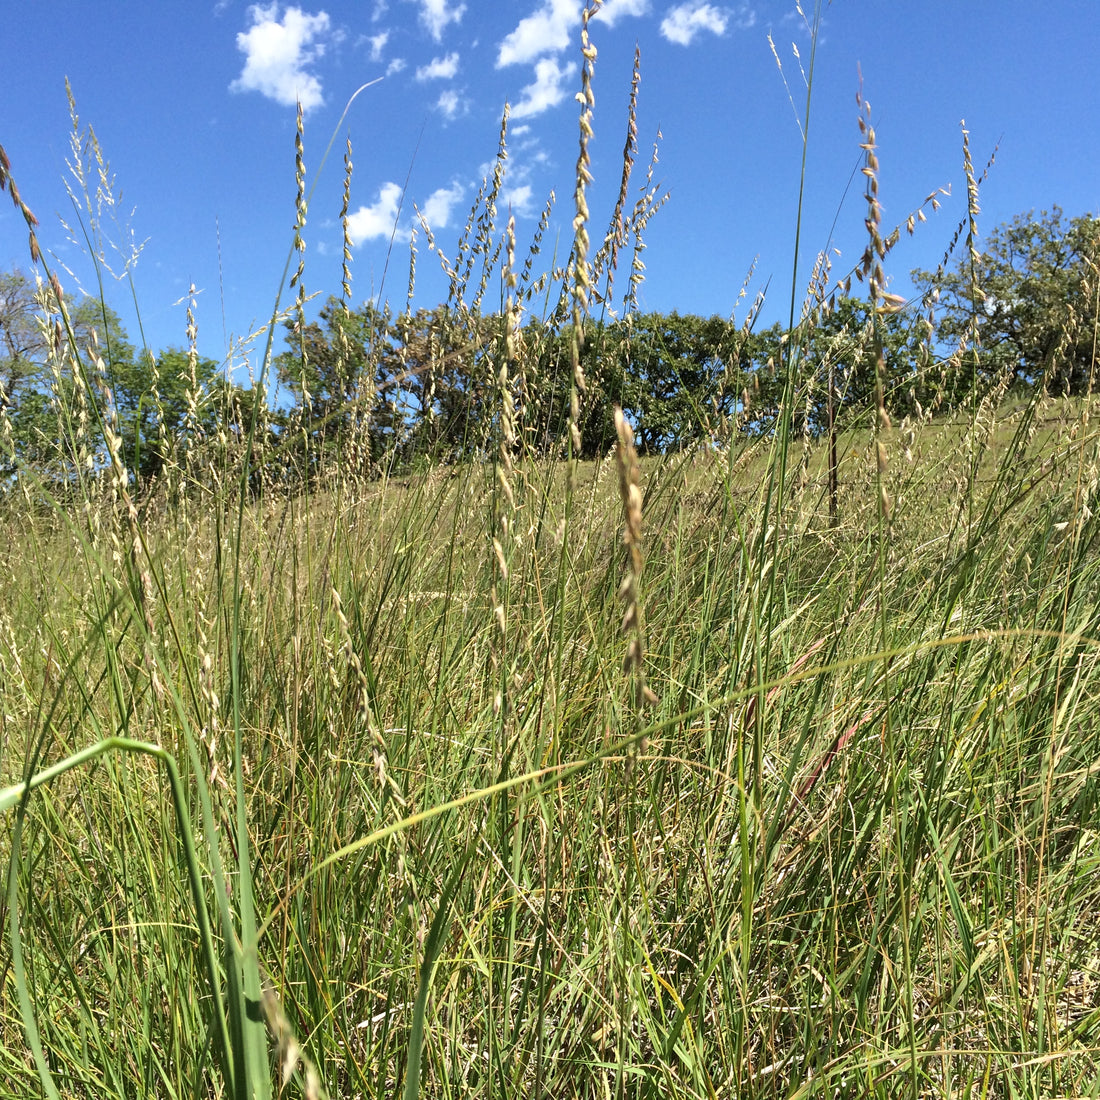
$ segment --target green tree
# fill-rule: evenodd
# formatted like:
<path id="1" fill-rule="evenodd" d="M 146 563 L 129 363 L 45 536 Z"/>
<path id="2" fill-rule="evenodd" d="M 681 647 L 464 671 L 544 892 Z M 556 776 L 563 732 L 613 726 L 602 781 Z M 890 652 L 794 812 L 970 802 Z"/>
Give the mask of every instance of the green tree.
<path id="1" fill-rule="evenodd" d="M 305 324 L 299 334 L 295 320 L 286 321 L 287 350 L 275 358 L 277 378 L 294 396 L 310 432 L 322 448 L 336 445 L 351 429 L 355 408 L 370 396 L 376 365 L 390 342 L 391 329 L 389 313 L 367 302 L 354 312 L 344 310 L 339 299 L 330 297 L 320 311 L 317 320 Z"/>
<path id="2" fill-rule="evenodd" d="M 522 409 L 522 429 L 529 448 L 539 454 L 552 455 L 561 453 L 567 442 L 574 375 L 573 358 L 573 326 L 565 325 L 559 329 L 536 320 L 525 327 L 524 346 L 529 349 L 529 361 L 525 366 L 525 393 L 517 395 L 517 407 Z M 617 438 L 613 413 L 615 404 L 623 404 L 625 397 L 624 361 L 621 352 L 622 334 L 612 325 L 589 318 L 585 325 L 581 351 L 581 366 L 585 381 L 584 391 L 579 396 L 580 459 L 592 459 L 607 453 L 614 445 Z"/>
<path id="3" fill-rule="evenodd" d="M 69 310 L 73 346 L 60 349 L 35 346 L 33 359 L 25 357 L 20 369 L 21 379 L 8 412 L 19 461 L 33 466 L 49 476 L 65 480 L 71 476 L 83 453 L 101 463 L 105 460 L 97 416 L 115 405 L 115 374 L 127 379 L 134 373 L 134 354 L 116 313 L 107 306 L 86 298 Z M 24 324 L 37 324 L 38 302 L 24 303 Z M 81 377 L 74 377 L 73 363 L 83 365 Z M 125 387 L 118 391 L 125 397 Z"/>
<path id="4" fill-rule="evenodd" d="M 219 372 L 216 361 L 198 356 L 192 371 L 187 351 L 176 348 L 167 349 L 158 356 L 134 349 L 116 312 L 99 299 L 85 298 L 70 314 L 77 347 L 94 386 L 98 385 L 95 355 L 102 361 L 105 388 L 97 392 L 102 416 L 116 415 L 124 461 L 142 486 L 160 474 L 172 450 L 183 440 L 189 403 L 199 403 L 202 393 L 210 387 Z"/>
<path id="5" fill-rule="evenodd" d="M 56 417 L 52 414 L 48 394 L 43 392 L 40 378 L 48 348 L 46 331 L 39 318 L 39 307 L 34 286 L 22 271 L 0 272 L 0 407 L 10 426 L 15 455 L 6 452 L 0 460 L 0 472 L 7 474 L 12 471 L 15 456 L 27 461 L 29 455 L 43 455 L 47 441 L 56 437 Z"/>
<path id="6" fill-rule="evenodd" d="M 608 322 L 591 319 L 586 323 L 581 360 L 586 385 L 580 401 L 581 458 L 590 459 L 606 453 L 615 445 L 614 407 L 621 406 L 634 427 L 637 447 L 643 453 L 659 453 L 687 445 L 717 432 L 722 419 L 734 413 L 751 357 L 752 340 L 720 317 L 702 318 L 692 315 L 646 313 Z M 573 329 L 568 324 L 556 332 L 534 322 L 528 326 L 524 344 L 539 351 L 529 370 L 529 395 L 524 404 L 525 430 L 536 451 L 547 453 L 558 450 L 566 438 L 573 373 Z"/>
<path id="7" fill-rule="evenodd" d="M 623 409 L 635 424 L 637 446 L 641 453 L 656 453 L 685 446 L 712 436 L 724 420 L 735 412 L 751 355 L 749 343 L 732 322 L 719 316 L 704 317 L 674 312 L 667 314 L 637 314 L 615 326 L 623 338 L 620 343 L 624 382 Z"/>
<path id="8" fill-rule="evenodd" d="M 493 382 L 490 356 L 498 350 L 501 321 L 498 316 L 483 316 L 442 306 L 399 315 L 394 321 L 394 341 L 379 365 L 378 389 L 399 411 L 406 430 L 406 450 L 417 455 L 444 452 L 452 457 L 483 451 L 490 443 L 498 402 Z"/>
<path id="9" fill-rule="evenodd" d="M 0 406 L 9 411 L 17 408 L 23 393 L 33 391 L 35 377 L 39 372 L 47 350 L 47 339 L 38 318 L 39 311 L 34 284 L 19 270 L 0 273 L 0 402 Z"/>
<path id="10" fill-rule="evenodd" d="M 61 355 L 48 347 L 39 318 L 39 304 L 25 277 L 16 272 L 0 275 L 0 379 L 17 459 L 62 480 L 71 476 L 82 446 L 95 463 L 106 461 L 99 420 L 116 422 L 122 442 L 121 457 L 141 485 L 160 473 L 172 449 L 180 444 L 188 427 L 188 408 L 202 406 L 202 396 L 219 373 L 216 362 L 199 356 L 193 366 L 187 352 L 170 348 L 157 357 L 135 351 L 117 314 L 108 304 L 87 297 L 70 309 L 73 346 Z M 74 364 L 79 364 L 83 375 L 74 378 Z M 197 420 L 190 425 L 193 431 L 204 426 Z"/>
<path id="11" fill-rule="evenodd" d="M 388 310 L 367 302 L 354 311 L 345 311 L 340 300 L 331 296 L 315 320 L 306 324 L 299 335 L 294 321 L 287 322 L 287 349 L 274 359 L 278 380 L 295 396 L 295 407 L 283 418 L 300 436 L 304 430 L 308 454 L 292 438 L 285 441 L 306 471 L 313 472 L 324 461 L 348 461 L 353 454 L 364 467 L 377 463 L 394 444 L 400 418 L 395 402 L 379 391 L 386 373 L 385 364 L 392 358 L 395 327 Z"/>
<path id="12" fill-rule="evenodd" d="M 856 411 L 866 410 L 874 405 L 881 349 L 885 405 L 891 414 L 897 417 L 910 414 L 931 401 L 938 379 L 930 378 L 924 328 L 915 309 L 882 309 L 875 315 L 868 300 L 842 295 L 807 320 L 803 331 L 794 335 L 802 341 L 800 359 L 811 371 L 805 391 L 813 433 L 826 427 L 829 386 L 833 386 L 834 412 L 843 419 Z"/>
<path id="13" fill-rule="evenodd" d="M 222 377 L 217 361 L 198 355 L 193 362 L 188 352 L 180 348 L 167 348 L 155 359 L 155 378 L 150 364 L 144 378 L 138 377 L 139 388 L 124 395 L 128 401 L 123 437 L 125 442 L 129 437 L 135 457 L 135 469 L 142 481 L 157 476 L 170 456 L 185 446 L 198 446 L 213 433 L 219 417 L 218 394 L 223 387 L 235 392 L 240 388 Z"/>
<path id="14" fill-rule="evenodd" d="M 1100 220 L 1087 215 L 1068 219 L 1057 205 L 1049 212 L 1022 214 L 992 231 L 976 265 L 965 256 L 952 272 L 938 275 L 924 271 L 913 272 L 913 279 L 929 301 L 937 300 L 937 337 L 948 350 L 962 340 L 975 341 L 973 358 L 979 382 L 1006 376 L 1010 384 L 1031 385 L 1042 380 L 1055 393 L 1082 393 L 1092 377 L 1100 258 Z"/>

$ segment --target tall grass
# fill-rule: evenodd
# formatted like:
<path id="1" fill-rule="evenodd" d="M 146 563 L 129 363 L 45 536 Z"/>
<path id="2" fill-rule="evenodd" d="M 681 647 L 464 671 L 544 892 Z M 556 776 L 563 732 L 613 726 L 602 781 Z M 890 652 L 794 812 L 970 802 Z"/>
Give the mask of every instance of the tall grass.
<path id="1" fill-rule="evenodd" d="M 63 503 L 28 469 L 6 493 L 0 631 L 0 806 L 8 815 L 0 1012 L 0 1096 L 265 1096 L 282 1084 L 308 1095 L 375 1096 L 1094 1096 L 1100 1093 L 1100 877 L 1097 873 L 1097 441 L 1090 403 L 1032 398 L 1010 409 L 994 390 L 952 414 L 892 424 L 884 397 L 839 435 L 837 521 L 829 516 L 827 455 L 782 424 L 775 436 L 639 464 L 622 418 L 616 459 L 580 465 L 566 436 L 560 461 L 535 460 L 523 441 L 540 358 L 522 321 L 548 302 L 547 332 L 609 299 L 617 252 L 632 249 L 660 201 L 651 179 L 633 185 L 634 83 L 621 191 L 602 246 L 590 251 L 586 191 L 595 53 L 586 49 L 572 256 L 539 280 L 517 262 L 514 224 L 497 225 L 504 150 L 448 269 L 459 314 L 498 286 L 504 307 L 483 384 L 500 406 L 484 462 L 434 463 L 402 476 L 364 462 L 324 465 L 293 494 L 253 481 L 250 450 L 265 447 L 262 363 L 253 415 L 169 464 L 171 492 L 136 501 L 108 419 L 95 423 L 96 358 L 66 334 L 60 283 L 43 284 L 59 366 L 83 380 L 60 422 L 81 461 Z M 877 164 L 867 160 L 870 294 L 882 308 L 889 243 L 876 218 Z M 297 244 L 308 206 L 300 144 Z M 808 370 L 791 382 L 788 410 L 807 399 Z M 387 395 L 364 392 L 357 401 L 363 424 Z M 587 393 L 576 355 L 572 424 Z M 806 315 L 822 308 L 813 280 Z"/>

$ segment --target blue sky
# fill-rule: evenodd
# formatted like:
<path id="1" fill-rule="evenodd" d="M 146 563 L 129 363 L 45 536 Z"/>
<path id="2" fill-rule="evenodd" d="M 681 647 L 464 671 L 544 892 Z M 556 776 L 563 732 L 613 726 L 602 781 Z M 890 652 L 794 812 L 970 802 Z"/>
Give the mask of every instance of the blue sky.
<path id="1" fill-rule="evenodd" d="M 133 272 L 146 340 L 155 349 L 185 342 L 184 297 L 192 280 L 198 288 L 201 352 L 221 361 L 230 342 L 268 320 L 293 233 L 295 98 L 304 102 L 309 186 L 349 96 L 365 82 L 383 78 L 356 98 L 314 194 L 307 224 L 306 288 L 324 296 L 339 291 L 341 160 L 346 134 L 353 140 L 354 297 L 404 302 L 414 202 L 433 226 L 438 244 L 451 255 L 477 189 L 495 154 L 503 105 L 513 107 L 505 199 L 515 215 L 521 260 L 551 188 L 558 198 L 542 261 L 568 252 L 578 130 L 580 0 L 305 0 L 299 5 L 211 0 L 43 0 L 24 4 L 0 23 L 4 75 L 0 135 L 24 199 L 40 218 L 42 245 L 69 268 L 62 285 L 92 287 L 89 267 L 58 221 L 73 219 L 64 184 L 71 129 L 63 81 L 71 81 L 81 125 L 93 125 L 116 182 L 117 242 L 145 242 Z M 810 118 L 800 284 L 821 249 L 838 248 L 834 272 L 850 270 L 865 244 L 856 96 L 861 84 L 877 135 L 885 226 L 903 221 L 940 187 L 952 194 L 890 257 L 891 289 L 905 295 L 912 266 L 935 267 L 966 209 L 959 122 L 965 119 L 978 170 L 1001 142 L 981 199 L 985 232 L 1018 213 L 1059 204 L 1070 214 L 1100 213 L 1100 97 L 1095 93 L 1100 17 L 1097 1 L 838 0 L 823 6 Z M 744 316 L 738 293 L 755 261 L 749 299 L 771 279 L 764 321 L 784 318 L 789 308 L 805 104 L 802 71 L 811 57 L 805 21 L 791 0 L 609 0 L 589 30 L 596 46 L 593 237 L 600 237 L 618 187 L 634 46 L 641 48 L 637 186 L 659 129 L 662 134 L 656 177 L 672 196 L 648 228 L 644 309 Z M 6 198 L 0 201 L 0 268 L 29 267 L 23 222 Z M 432 305 L 446 293 L 438 263 L 420 247 L 417 304 Z M 106 293 L 139 343 L 129 288 L 111 283 Z"/>

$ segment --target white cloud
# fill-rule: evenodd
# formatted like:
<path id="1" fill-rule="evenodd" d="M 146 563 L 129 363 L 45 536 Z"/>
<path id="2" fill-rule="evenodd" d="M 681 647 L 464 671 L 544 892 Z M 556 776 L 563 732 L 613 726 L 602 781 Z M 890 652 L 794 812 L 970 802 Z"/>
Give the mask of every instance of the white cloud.
<path id="1" fill-rule="evenodd" d="M 691 0 L 673 7 L 662 21 L 660 28 L 661 34 L 672 43 L 689 46 L 699 32 L 706 31 L 719 35 L 724 33 L 728 24 L 728 16 L 726 12 L 709 3 L 700 2 L 700 0 Z"/>
<path id="2" fill-rule="evenodd" d="M 640 16 L 648 14 L 650 6 L 649 0 L 605 0 L 604 4 L 594 18 L 606 23 L 610 28 L 623 16 Z"/>
<path id="3" fill-rule="evenodd" d="M 370 47 L 370 60 L 373 62 L 379 62 L 381 58 L 389 39 L 390 35 L 390 31 L 385 31 L 375 35 L 370 36 L 366 39 Z"/>
<path id="4" fill-rule="evenodd" d="M 577 63 L 571 62 L 562 67 L 554 58 L 544 58 L 535 64 L 535 81 L 523 89 L 522 98 L 511 110 L 511 117 L 515 119 L 533 116 L 559 104 L 567 97 L 568 91 L 563 85 L 574 77 L 577 71 Z"/>
<path id="5" fill-rule="evenodd" d="M 246 57 L 242 73 L 230 86 L 231 91 L 257 91 L 280 104 L 292 106 L 299 100 L 305 112 L 324 103 L 320 80 L 306 69 L 325 54 L 325 37 L 330 37 L 330 18 L 324 10 L 312 16 L 293 6 L 288 7 L 282 21 L 278 18 L 279 4 L 274 2 L 269 5 L 256 4 L 249 7 L 250 29 L 236 35 L 237 47 Z"/>
<path id="6" fill-rule="evenodd" d="M 386 76 L 391 76 L 402 71 L 406 68 L 407 64 L 406 60 L 402 58 L 394 58 L 388 65 L 386 71 Z"/>
<path id="7" fill-rule="evenodd" d="M 543 8 L 533 14 L 522 19 L 514 30 L 506 36 L 500 45 L 496 64 L 498 68 L 513 64 L 530 62 L 541 56 L 562 51 L 570 45 L 573 29 L 580 24 L 582 6 L 574 0 L 544 0 Z"/>
<path id="8" fill-rule="evenodd" d="M 466 102 L 454 89 L 449 89 L 442 92 L 436 104 L 436 109 L 440 111 L 447 120 L 452 120 L 460 114 L 464 114 L 468 108 Z"/>
<path id="9" fill-rule="evenodd" d="M 458 69 L 459 61 L 459 56 L 457 52 L 453 52 L 444 57 L 433 58 L 431 62 L 416 69 L 415 80 L 422 82 L 434 79 L 450 79 L 454 77 Z"/>
<path id="10" fill-rule="evenodd" d="M 348 217 L 348 232 L 354 247 L 370 240 L 393 240 L 399 243 L 407 243 L 412 236 L 408 227 L 398 225 L 402 203 L 403 189 L 398 183 L 386 182 L 380 187 L 378 200 L 372 206 L 362 206 Z M 461 184 L 455 183 L 449 187 L 436 189 L 419 208 L 424 219 L 435 231 L 449 226 L 453 207 L 462 200 L 465 190 Z"/>
<path id="11" fill-rule="evenodd" d="M 371 206 L 362 206 L 348 216 L 348 232 L 353 245 L 357 246 L 367 240 L 382 238 L 388 240 L 392 235 L 398 240 L 408 240 L 408 232 L 395 231 L 400 209 L 403 190 L 399 184 L 387 181 L 380 189 L 378 201 Z"/>
<path id="12" fill-rule="evenodd" d="M 454 206 L 462 200 L 465 191 L 461 184 L 455 183 L 449 188 L 441 188 L 434 191 L 420 208 L 420 212 L 429 226 L 435 231 L 445 228 L 450 222 L 450 217 Z"/>
<path id="13" fill-rule="evenodd" d="M 451 0 L 414 0 L 420 8 L 420 21 L 428 30 L 435 41 L 440 41 L 444 30 L 449 23 L 456 23 L 460 21 L 466 10 L 466 3 Z"/>
<path id="14" fill-rule="evenodd" d="M 516 217 L 530 218 L 536 213 L 533 201 L 533 188 L 529 183 L 514 187 L 503 187 L 502 200 Z"/>
<path id="15" fill-rule="evenodd" d="M 755 11 L 746 4 L 742 4 L 734 17 L 734 25 L 739 29 L 749 29 L 755 26 L 757 22 L 757 16 Z"/>

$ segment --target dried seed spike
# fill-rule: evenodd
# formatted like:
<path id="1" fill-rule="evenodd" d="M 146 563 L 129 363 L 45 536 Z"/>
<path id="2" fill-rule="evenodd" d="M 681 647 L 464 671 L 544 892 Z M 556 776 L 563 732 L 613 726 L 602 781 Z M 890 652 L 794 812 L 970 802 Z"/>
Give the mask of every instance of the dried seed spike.
<path id="1" fill-rule="evenodd" d="M 643 560 L 641 547 L 643 498 L 640 487 L 640 472 L 632 429 L 621 408 L 615 407 L 614 420 L 617 437 L 616 456 L 624 518 L 623 542 L 627 549 L 627 566 L 618 594 L 625 605 L 621 628 L 623 633 L 629 635 L 623 670 L 632 682 L 635 707 L 639 709 L 657 698 L 646 688 L 644 664 L 644 626 L 640 593 Z"/>

